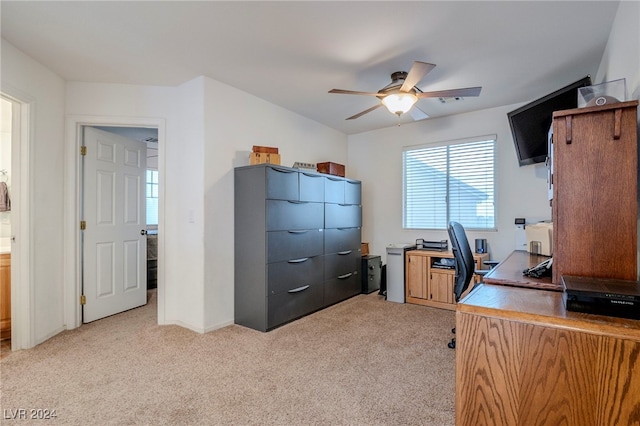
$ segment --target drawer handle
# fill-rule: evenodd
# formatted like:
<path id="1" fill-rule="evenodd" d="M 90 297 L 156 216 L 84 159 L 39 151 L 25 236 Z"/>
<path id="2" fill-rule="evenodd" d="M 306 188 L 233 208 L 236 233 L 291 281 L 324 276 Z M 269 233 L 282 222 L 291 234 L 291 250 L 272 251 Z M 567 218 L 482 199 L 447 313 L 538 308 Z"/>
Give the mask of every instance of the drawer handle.
<path id="1" fill-rule="evenodd" d="M 350 277 L 354 274 L 352 272 L 342 275 L 341 275 L 336 278 L 341 279 L 345 279 Z"/>
<path id="2" fill-rule="evenodd" d="M 309 231 L 305 230 L 289 230 L 288 233 L 295 234 L 303 234 Z"/>
<path id="3" fill-rule="evenodd" d="M 288 170 L 281 169 L 273 167 L 268 167 L 271 169 L 277 172 L 284 173 L 296 173 L 296 171 Z"/>
<path id="4" fill-rule="evenodd" d="M 297 204 L 307 204 L 307 202 L 301 201 L 287 200 L 288 203 Z"/>
<path id="5" fill-rule="evenodd" d="M 288 263 L 301 263 L 306 261 L 310 258 L 308 257 L 304 257 L 306 258 L 303 258 L 288 260 Z"/>
<path id="6" fill-rule="evenodd" d="M 353 250 L 346 250 L 348 251 L 343 251 L 336 253 L 339 255 L 347 255 L 351 253 L 352 253 Z"/>
<path id="7" fill-rule="evenodd" d="M 301 292 L 309 288 L 310 286 L 311 285 L 307 285 L 303 286 L 289 290 L 288 289 L 288 293 L 296 293 Z"/>
<path id="8" fill-rule="evenodd" d="M 322 176 L 310 174 L 303 172 L 302 174 L 308 177 L 315 178 L 322 178 Z"/>

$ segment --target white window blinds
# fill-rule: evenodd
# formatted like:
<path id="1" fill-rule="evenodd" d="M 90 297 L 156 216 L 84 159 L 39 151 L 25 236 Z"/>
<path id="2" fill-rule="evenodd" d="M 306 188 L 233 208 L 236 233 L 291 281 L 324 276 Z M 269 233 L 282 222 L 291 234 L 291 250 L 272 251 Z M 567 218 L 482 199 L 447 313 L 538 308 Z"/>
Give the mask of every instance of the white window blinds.
<path id="1" fill-rule="evenodd" d="M 432 145 L 405 148 L 403 154 L 403 192 L 404 196 L 403 217 L 403 227 L 409 229 L 446 229 L 449 221 L 453 220 L 461 223 L 467 229 L 487 230 L 495 229 L 494 176 L 495 143 L 497 138 L 493 135 L 483 137 Z"/>

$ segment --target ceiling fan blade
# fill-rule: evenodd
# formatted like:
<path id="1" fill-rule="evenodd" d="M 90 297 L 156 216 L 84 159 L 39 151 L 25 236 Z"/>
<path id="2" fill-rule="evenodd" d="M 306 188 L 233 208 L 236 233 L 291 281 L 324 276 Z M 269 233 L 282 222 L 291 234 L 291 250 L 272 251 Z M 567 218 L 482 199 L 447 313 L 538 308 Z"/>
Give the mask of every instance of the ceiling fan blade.
<path id="1" fill-rule="evenodd" d="M 409 111 L 409 113 L 415 122 L 416 121 L 422 120 L 424 119 L 429 118 L 428 114 L 421 109 L 414 105 Z"/>
<path id="2" fill-rule="evenodd" d="M 454 89 L 447 90 L 424 92 L 420 93 L 416 93 L 416 97 L 420 98 L 459 97 L 468 97 L 479 96 L 482 87 L 472 87 L 468 88 Z"/>
<path id="3" fill-rule="evenodd" d="M 426 76 L 426 74 L 432 70 L 435 66 L 437 65 L 418 61 L 415 61 L 406 78 L 400 90 L 403 92 L 407 92 L 409 91 Z"/>
<path id="4" fill-rule="evenodd" d="M 382 106 L 382 103 L 380 103 L 368 109 L 361 112 L 346 119 L 347 120 L 357 119 L 358 118 Z"/>
<path id="5" fill-rule="evenodd" d="M 332 89 L 327 93 L 348 94 L 360 95 L 375 96 L 380 96 L 384 97 L 386 95 L 379 93 L 367 92 L 336 89 Z"/>

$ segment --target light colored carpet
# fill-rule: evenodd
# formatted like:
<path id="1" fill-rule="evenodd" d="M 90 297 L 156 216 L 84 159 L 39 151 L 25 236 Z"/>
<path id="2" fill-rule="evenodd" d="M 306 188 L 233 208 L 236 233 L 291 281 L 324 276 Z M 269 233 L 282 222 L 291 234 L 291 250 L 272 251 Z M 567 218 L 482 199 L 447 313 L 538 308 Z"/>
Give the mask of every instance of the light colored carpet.
<path id="1" fill-rule="evenodd" d="M 388 302 L 376 293 L 360 295 L 267 333 L 263 333 L 235 325 L 202 335 L 180 327 L 156 325 L 156 294 L 151 290 L 148 305 L 65 332 L 32 349 L 13 353 L 0 362 L 2 382 L 0 386 L 1 407 L 4 413 L 21 408 L 55 410 L 57 417 L 46 424 L 83 425 L 91 424 L 139 425 L 454 425 L 454 351 L 446 347 L 454 322 L 454 312 L 412 305 Z M 2 424 L 15 423 L 3 418 Z"/>

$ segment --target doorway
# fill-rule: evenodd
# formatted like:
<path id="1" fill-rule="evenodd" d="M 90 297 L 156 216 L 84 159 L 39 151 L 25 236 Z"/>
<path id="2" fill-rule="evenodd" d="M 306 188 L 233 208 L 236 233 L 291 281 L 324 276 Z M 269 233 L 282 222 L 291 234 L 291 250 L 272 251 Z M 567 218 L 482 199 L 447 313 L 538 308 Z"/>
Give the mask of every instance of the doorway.
<path id="1" fill-rule="evenodd" d="M 82 250 L 82 322 L 89 322 L 122 312 L 145 304 L 157 287 L 157 248 L 160 186 L 158 160 L 158 129 L 146 127 L 83 126 L 81 223 L 86 224 L 81 234 Z"/>
<path id="2" fill-rule="evenodd" d="M 153 132 L 158 141 L 148 140 L 150 155 L 158 155 L 149 161 L 157 163 L 157 196 L 157 254 L 157 316 L 158 324 L 165 324 L 163 255 L 164 255 L 163 221 L 164 197 L 164 160 L 165 120 L 160 118 L 97 116 L 68 115 L 66 120 L 67 136 L 65 159 L 67 173 L 65 195 L 71 202 L 66 205 L 70 208 L 65 215 L 65 240 L 66 252 L 72 254 L 67 257 L 64 268 L 66 278 L 65 291 L 65 320 L 67 329 L 79 327 L 83 323 L 82 312 L 82 233 L 79 226 L 82 216 L 82 157 L 79 153 L 83 144 L 83 131 L 85 127 L 106 128 L 111 131 L 132 132 Z"/>
<path id="3" fill-rule="evenodd" d="M 9 210 L 0 213 L 0 223 L 3 227 L 0 231 L 0 249 L 4 254 L 4 273 L 10 276 L 2 282 L 9 288 L 1 292 L 10 294 L 6 301 L 9 306 L 3 307 L 10 322 L 10 333 L 4 348 L 8 350 L 15 350 L 33 347 L 33 337 L 31 329 L 31 295 L 33 288 L 30 266 L 31 252 L 30 199 L 30 162 L 31 142 L 29 134 L 32 100 L 23 93 L 18 93 L 13 89 L 0 93 L 2 113 L 2 146 L 0 154 L 0 168 L 3 172 L 0 181 L 4 181 L 11 206 Z"/>
<path id="4" fill-rule="evenodd" d="M 3 96 L 0 100 L 1 121 L 0 126 L 1 137 L 0 144 L 0 359 L 5 357 L 11 350 L 11 237 L 12 233 L 11 224 L 11 190 L 12 160 L 11 152 L 12 148 L 13 108 L 13 101 Z"/>

